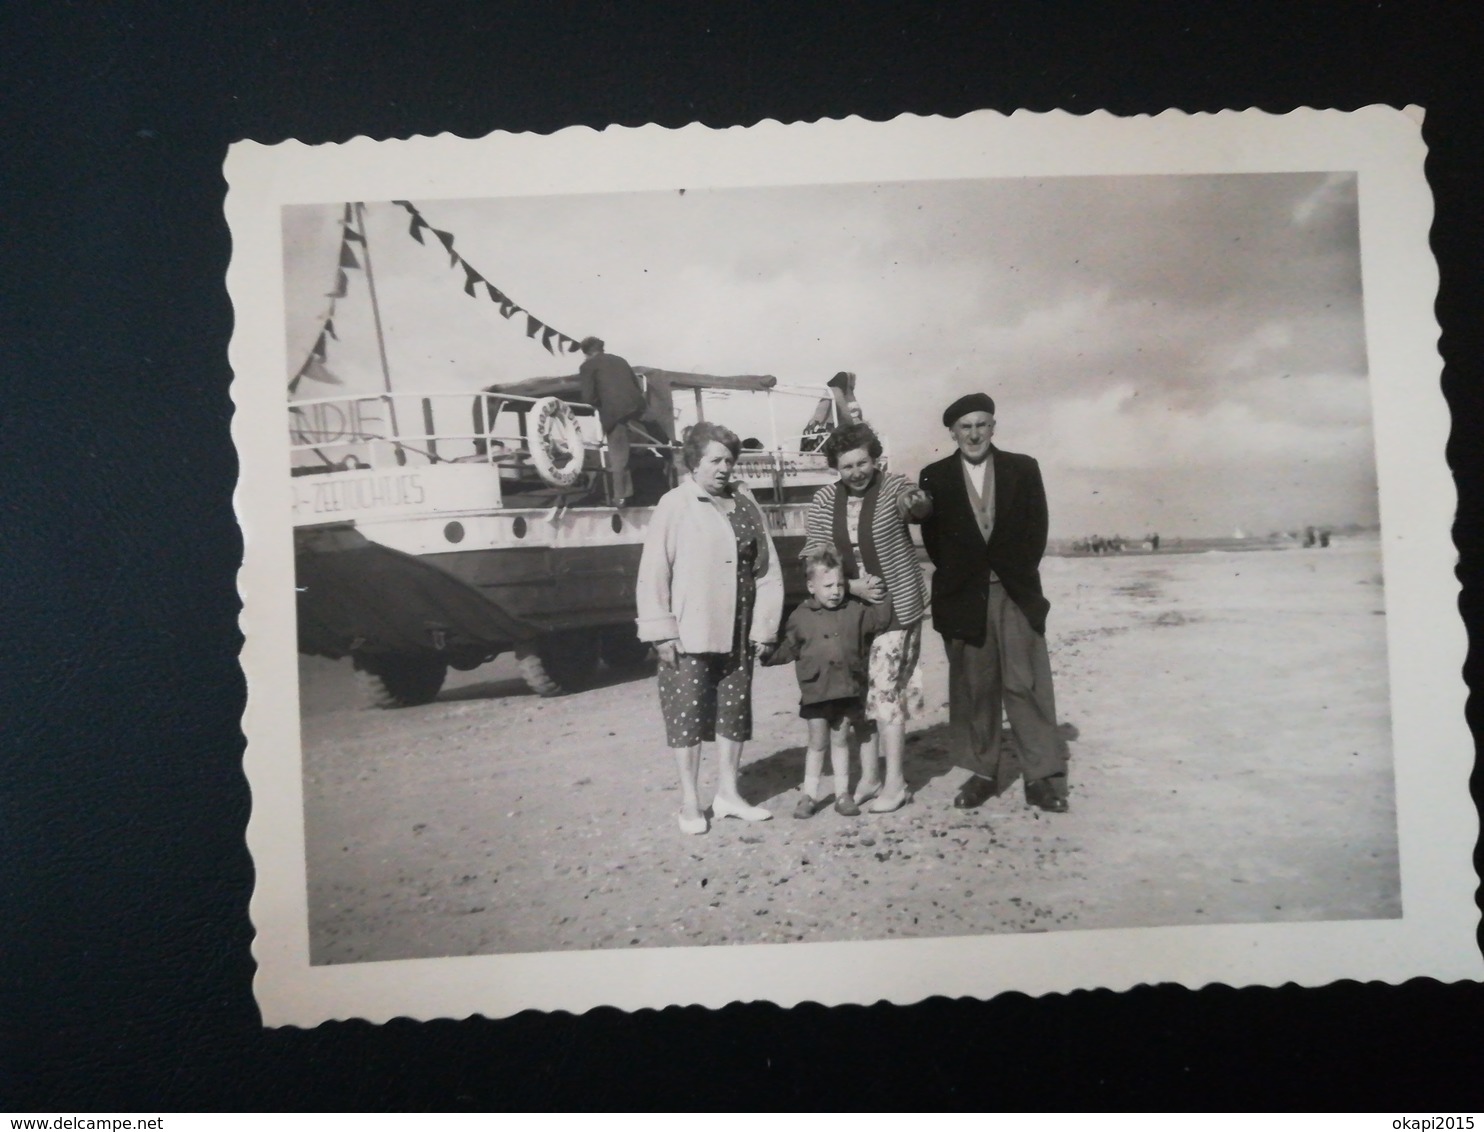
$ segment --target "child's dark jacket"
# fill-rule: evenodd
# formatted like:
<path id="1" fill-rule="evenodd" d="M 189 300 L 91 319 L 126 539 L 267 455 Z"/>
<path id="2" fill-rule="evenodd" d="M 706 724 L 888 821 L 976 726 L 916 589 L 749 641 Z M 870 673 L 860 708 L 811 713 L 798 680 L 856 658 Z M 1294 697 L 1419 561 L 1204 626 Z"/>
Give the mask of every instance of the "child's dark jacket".
<path id="1" fill-rule="evenodd" d="M 795 609 L 788 619 L 779 646 L 766 663 L 781 664 L 794 661 L 803 705 L 863 696 L 868 686 L 868 663 L 871 638 L 887 629 L 894 613 L 889 600 L 873 606 L 849 595 L 842 605 L 832 610 L 824 608 L 811 597 Z"/>

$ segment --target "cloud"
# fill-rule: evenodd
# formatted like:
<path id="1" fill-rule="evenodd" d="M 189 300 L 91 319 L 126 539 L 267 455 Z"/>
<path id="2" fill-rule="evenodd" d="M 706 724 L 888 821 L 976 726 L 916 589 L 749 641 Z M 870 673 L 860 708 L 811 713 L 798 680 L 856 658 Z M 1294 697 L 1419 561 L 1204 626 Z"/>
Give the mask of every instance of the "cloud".
<path id="1" fill-rule="evenodd" d="M 1177 407 L 1158 399 L 1141 399 L 1135 387 L 1122 383 L 1088 397 L 1064 399 L 1057 403 L 1033 440 L 1038 454 L 1049 462 L 1078 471 L 1137 468 L 1188 471 L 1196 468 L 1265 461 L 1325 461 L 1370 441 L 1370 426 L 1365 387 L 1349 381 L 1318 376 L 1284 382 L 1282 393 L 1269 386 L 1258 399 L 1224 401 L 1201 408 Z"/>

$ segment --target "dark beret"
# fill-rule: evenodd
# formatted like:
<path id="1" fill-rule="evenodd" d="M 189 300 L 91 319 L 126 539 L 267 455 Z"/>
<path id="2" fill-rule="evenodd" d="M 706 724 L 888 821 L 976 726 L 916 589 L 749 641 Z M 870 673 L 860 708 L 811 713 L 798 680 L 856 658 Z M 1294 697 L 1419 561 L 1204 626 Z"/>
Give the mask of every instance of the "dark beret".
<path id="1" fill-rule="evenodd" d="M 605 345 L 602 339 L 595 336 L 589 336 L 580 341 L 579 347 L 584 353 L 591 347 L 595 347 L 601 352 Z"/>
<path id="2" fill-rule="evenodd" d="M 991 397 L 983 393 L 975 393 L 961 397 L 953 402 L 943 413 L 943 422 L 946 427 L 951 427 L 958 419 L 972 412 L 983 411 L 993 416 L 995 412 L 995 404 Z"/>

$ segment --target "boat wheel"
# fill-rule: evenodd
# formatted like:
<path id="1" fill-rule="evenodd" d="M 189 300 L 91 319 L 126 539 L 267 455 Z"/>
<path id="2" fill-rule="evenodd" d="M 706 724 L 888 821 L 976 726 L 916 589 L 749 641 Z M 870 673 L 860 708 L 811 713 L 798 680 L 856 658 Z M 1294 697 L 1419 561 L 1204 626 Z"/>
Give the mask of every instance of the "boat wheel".
<path id="1" fill-rule="evenodd" d="M 536 643 L 535 650 L 518 654 L 518 665 L 523 678 L 531 690 L 542 696 L 553 696 L 582 689 L 591 681 L 599 661 L 598 643 L 590 633 L 549 634 Z"/>
<path id="2" fill-rule="evenodd" d="M 447 665 L 439 656 L 408 653 L 377 656 L 356 656 L 353 661 L 359 683 L 369 707 L 396 708 L 422 705 L 433 701 L 441 689 L 447 674 Z"/>
<path id="3" fill-rule="evenodd" d="M 640 671 L 646 666 L 651 654 L 651 646 L 648 642 L 640 640 L 632 624 L 605 627 L 600 631 L 599 647 L 603 661 L 613 671 L 626 674 Z"/>

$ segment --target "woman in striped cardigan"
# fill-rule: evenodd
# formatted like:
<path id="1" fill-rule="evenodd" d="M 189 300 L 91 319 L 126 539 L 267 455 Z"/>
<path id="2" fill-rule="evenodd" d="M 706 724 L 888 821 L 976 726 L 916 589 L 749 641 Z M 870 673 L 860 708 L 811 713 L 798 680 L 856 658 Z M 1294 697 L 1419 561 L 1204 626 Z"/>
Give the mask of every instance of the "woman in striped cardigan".
<path id="1" fill-rule="evenodd" d="M 845 565 L 850 592 L 870 604 L 890 600 L 894 615 L 888 630 L 875 638 L 871 651 L 865 715 L 875 729 L 861 744 L 862 778 L 853 798 L 856 807 L 869 801 L 870 812 L 891 812 L 909 801 L 902 763 L 907 718 L 923 709 L 920 664 L 921 623 L 925 614 L 927 591 L 907 524 L 931 515 L 931 500 L 905 477 L 880 468 L 882 443 L 867 423 L 853 423 L 835 430 L 821 447 L 830 466 L 839 472 L 839 481 L 816 492 L 806 516 L 805 555 L 832 543 Z M 880 779 L 877 733 L 885 753 L 885 780 Z"/>

